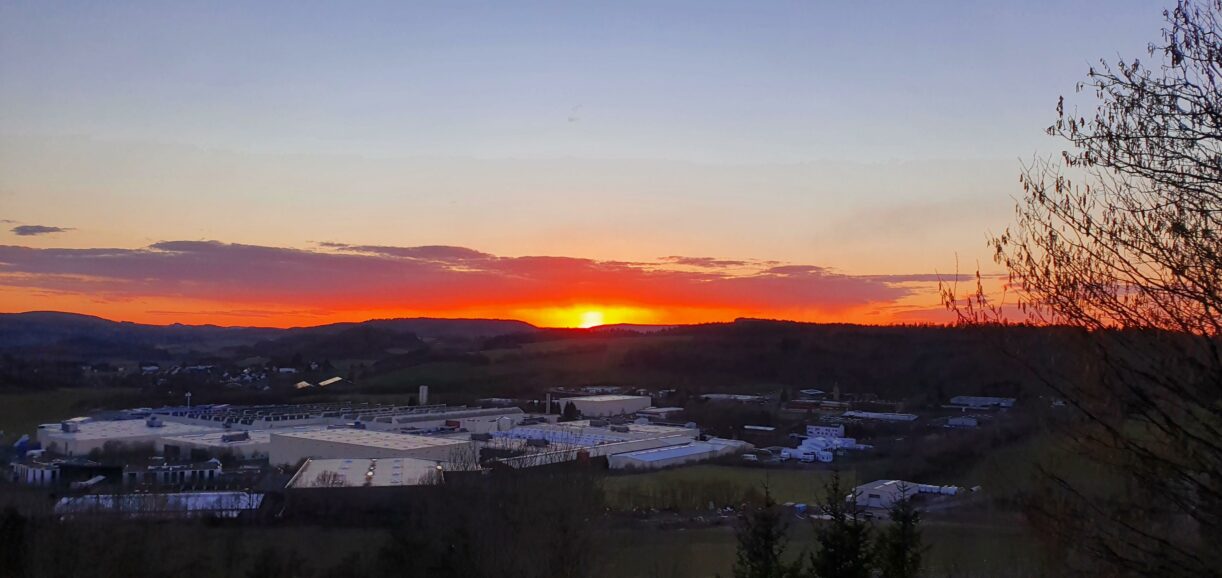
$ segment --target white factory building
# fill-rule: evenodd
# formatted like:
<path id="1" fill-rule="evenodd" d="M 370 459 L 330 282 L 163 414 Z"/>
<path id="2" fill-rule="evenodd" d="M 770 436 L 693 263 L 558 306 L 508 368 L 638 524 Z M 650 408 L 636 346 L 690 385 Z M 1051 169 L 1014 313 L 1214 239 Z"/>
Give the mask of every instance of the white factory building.
<path id="1" fill-rule="evenodd" d="M 594 425 L 591 420 L 579 420 L 570 422 L 547 423 L 522 426 L 503 432 L 492 433 L 493 438 L 529 440 L 546 440 L 553 444 L 588 447 L 611 443 L 640 440 L 658 439 L 674 437 L 681 438 L 685 443 L 699 437 L 700 429 L 650 424 Z"/>
<path id="2" fill-rule="evenodd" d="M 839 438 L 845 437 L 845 429 L 843 424 L 838 424 L 833 426 L 825 425 L 807 425 L 805 428 L 807 437 Z"/>
<path id="3" fill-rule="evenodd" d="M 656 469 L 693 463 L 717 457 L 739 453 L 752 448 L 750 444 L 741 441 L 713 438 L 704 442 L 696 441 L 686 444 L 641 450 L 610 455 L 607 462 L 611 469 Z"/>
<path id="4" fill-rule="evenodd" d="M 653 419 L 664 420 L 673 418 L 675 416 L 684 412 L 684 408 L 680 407 L 650 407 L 637 412 L 637 416 Z"/>
<path id="5" fill-rule="evenodd" d="M 855 411 L 845 411 L 842 416 L 848 418 L 866 419 L 871 420 L 898 422 L 909 422 L 914 421 L 919 417 L 915 414 L 883 412 Z"/>
<path id="6" fill-rule="evenodd" d="M 60 423 L 39 425 L 36 436 L 43 448 L 64 455 L 86 455 L 95 449 L 100 451 L 108 444 L 140 445 L 145 444 L 155 445 L 162 437 L 219 432 L 220 428 L 207 426 L 163 421 L 155 416 L 146 420 L 97 421 L 79 418 Z"/>
<path id="7" fill-rule="evenodd" d="M 409 458 L 347 458 L 343 459 L 309 459 L 287 484 L 287 488 L 382 487 L 391 487 L 425 485 L 439 482 L 445 466 L 437 461 Z"/>
<path id="8" fill-rule="evenodd" d="M 949 428 L 960 428 L 969 429 L 978 427 L 979 423 L 978 419 L 973 416 L 956 416 L 948 418 L 946 425 Z"/>
<path id="9" fill-rule="evenodd" d="M 467 408 L 448 408 L 436 411 L 406 413 L 399 415 L 383 415 L 362 422 L 367 429 L 383 431 L 395 431 L 428 430 L 440 428 L 449 428 L 462 429 L 472 433 L 486 433 L 511 429 L 528 416 L 518 407 L 500 408 Z"/>
<path id="10" fill-rule="evenodd" d="M 607 417 L 623 415 L 630 415 L 650 407 L 652 403 L 651 397 L 645 396 L 617 395 L 615 394 L 565 398 L 558 400 L 562 408 L 568 404 L 573 404 L 583 417 Z"/>
<path id="11" fill-rule="evenodd" d="M 229 454 L 242 459 L 263 458 L 268 457 L 271 446 L 271 430 L 223 430 L 201 433 L 167 436 L 157 441 L 156 448 L 158 454 L 176 454 L 189 457 L 191 450 L 203 450 L 214 456 Z M 299 426 L 282 431 L 312 431 L 324 429 L 320 426 Z"/>
<path id="12" fill-rule="evenodd" d="M 994 408 L 1008 409 L 1013 407 L 1016 401 L 1016 398 L 1011 398 L 984 396 L 967 396 L 962 395 L 950 398 L 950 404 L 954 406 L 977 409 Z"/>
<path id="13" fill-rule="evenodd" d="M 846 498 L 856 501 L 857 507 L 886 509 L 906 497 L 910 498 L 920 494 L 956 495 L 959 491 L 959 487 L 912 483 L 899 480 L 879 480 L 855 487 L 853 494 Z"/>
<path id="14" fill-rule="evenodd" d="M 458 456 L 475 455 L 471 440 L 445 437 L 435 437 L 346 428 L 333 429 L 289 431 L 273 431 L 270 438 L 269 462 L 276 465 L 293 464 L 312 458 L 416 458 L 439 461 L 450 461 Z"/>
<path id="15" fill-rule="evenodd" d="M 503 459 L 503 463 L 516 467 L 528 467 L 575 460 L 580 455 L 591 457 L 610 456 L 643 450 L 692 444 L 699 435 L 699 429 L 648 424 L 632 424 L 596 426 L 589 420 L 541 424 L 523 426 L 504 432 L 493 432 L 490 445 L 519 449 L 534 448 L 533 452 L 513 458 Z"/>

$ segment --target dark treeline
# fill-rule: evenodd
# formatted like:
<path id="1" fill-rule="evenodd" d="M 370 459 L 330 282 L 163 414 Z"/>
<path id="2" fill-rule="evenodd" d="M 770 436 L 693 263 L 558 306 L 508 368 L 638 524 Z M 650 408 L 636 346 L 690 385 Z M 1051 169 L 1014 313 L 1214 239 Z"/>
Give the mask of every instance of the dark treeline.
<path id="1" fill-rule="evenodd" d="M 503 576 L 528 578 L 596 576 L 605 562 L 599 537 L 604 509 L 597 473 L 582 467 L 529 471 L 496 471 L 483 476 L 456 477 L 445 484 L 400 490 L 390 501 L 384 493 L 371 502 L 360 497 L 363 488 L 335 490 L 326 499 L 332 507 L 285 509 L 286 502 L 271 498 L 258 519 L 220 520 L 143 520 L 101 516 L 63 520 L 49 514 L 47 502 L 32 502 L 38 494 L 4 487 L 9 505 L 0 507 L 0 565 L 6 578 L 53 578 L 90 575 L 136 577 L 179 576 L 196 577 L 319 578 L 368 575 L 451 577 Z"/>

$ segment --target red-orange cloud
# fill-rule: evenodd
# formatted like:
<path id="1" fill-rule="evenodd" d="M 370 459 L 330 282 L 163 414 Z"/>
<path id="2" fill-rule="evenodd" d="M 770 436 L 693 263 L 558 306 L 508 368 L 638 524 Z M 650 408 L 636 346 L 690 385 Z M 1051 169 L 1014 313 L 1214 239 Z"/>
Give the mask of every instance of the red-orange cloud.
<path id="1" fill-rule="evenodd" d="M 0 306 L 7 310 L 29 309 L 28 295 L 38 291 L 51 303 L 79 301 L 80 312 L 107 315 L 108 308 L 129 319 L 163 322 L 175 315 L 194 322 L 286 325 L 367 317 L 406 315 L 515 317 L 543 324 L 567 324 L 565 311 L 594 308 L 620 312 L 607 320 L 664 323 L 715 321 L 746 315 L 829 321 L 889 322 L 897 303 L 930 294 L 935 275 L 853 276 L 816 266 L 669 256 L 652 262 L 622 262 L 551 256 L 502 257 L 462 247 L 438 246 L 402 247 L 324 243 L 314 250 L 234 244 L 211 241 L 166 241 L 140 249 L 45 249 L 0 245 Z"/>

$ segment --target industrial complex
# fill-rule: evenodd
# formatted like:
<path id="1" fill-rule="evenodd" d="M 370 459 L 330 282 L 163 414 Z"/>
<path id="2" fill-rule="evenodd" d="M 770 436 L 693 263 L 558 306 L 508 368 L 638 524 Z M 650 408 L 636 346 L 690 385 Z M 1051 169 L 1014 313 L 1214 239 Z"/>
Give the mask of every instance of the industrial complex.
<path id="1" fill-rule="evenodd" d="M 868 429 L 870 423 L 913 424 L 917 414 L 846 409 L 844 404 L 826 406 L 797 432 L 788 434 L 771 425 L 742 425 L 743 439 L 730 439 L 705 433 L 695 422 L 671 421 L 685 413 L 683 406 L 654 406 L 651 396 L 598 391 L 589 396 L 562 389 L 549 394 L 541 413 L 527 413 L 528 404 L 496 399 L 482 407 L 428 403 L 427 387 L 416 398 L 424 404 L 398 405 L 350 402 L 237 406 L 224 404 L 127 409 L 40 425 L 33 438 L 18 441 L 9 479 L 20 484 L 69 489 L 56 511 L 73 516 L 104 510 L 138 508 L 146 515 L 204 515 L 237 516 L 262 504 L 262 491 L 302 492 L 294 504 L 327 504 L 330 493 L 348 488 L 381 501 L 386 493 L 445 483 L 447 475 L 554 467 L 562 464 L 596 462 L 607 470 L 629 472 L 675 467 L 727 458 L 740 467 L 790 462 L 789 467 L 818 467 L 874 448 L 846 435 L 846 424 Z M 957 412 L 930 423 L 942 430 L 975 428 L 993 412 L 1014 407 L 1013 399 L 957 396 L 946 407 Z M 849 498 L 868 508 L 886 507 L 907 494 L 954 494 L 955 488 L 882 480 L 859 486 Z M 763 396 L 711 394 L 703 396 L 704 403 L 750 406 L 767 401 Z M 133 491 L 138 495 L 159 495 L 167 498 L 152 505 L 147 497 L 123 497 Z M 788 444 L 756 447 L 787 440 Z"/>

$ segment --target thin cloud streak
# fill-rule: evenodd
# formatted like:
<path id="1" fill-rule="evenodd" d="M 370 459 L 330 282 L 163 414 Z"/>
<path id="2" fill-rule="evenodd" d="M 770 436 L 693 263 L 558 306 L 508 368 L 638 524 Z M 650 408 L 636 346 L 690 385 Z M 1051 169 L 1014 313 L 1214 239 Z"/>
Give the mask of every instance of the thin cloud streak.
<path id="1" fill-rule="evenodd" d="M 11 229 L 11 232 L 19 236 L 36 236 L 59 233 L 70 231 L 74 229 L 61 227 L 38 225 L 19 225 Z"/>

